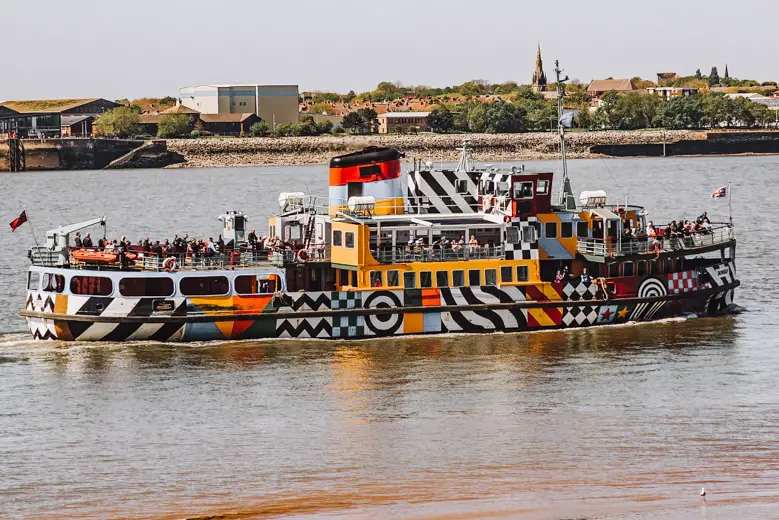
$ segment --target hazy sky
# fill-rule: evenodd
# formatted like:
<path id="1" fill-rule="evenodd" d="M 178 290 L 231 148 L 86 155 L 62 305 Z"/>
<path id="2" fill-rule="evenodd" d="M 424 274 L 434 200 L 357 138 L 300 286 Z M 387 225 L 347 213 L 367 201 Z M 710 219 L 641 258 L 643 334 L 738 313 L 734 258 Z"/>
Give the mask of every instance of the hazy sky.
<path id="1" fill-rule="evenodd" d="M 494 82 L 510 80 L 529 84 L 532 75 L 537 41 L 541 43 L 546 72 L 552 82 L 553 61 L 558 58 L 569 76 L 585 82 L 593 78 L 641 76 L 652 80 L 660 70 L 692 75 L 697 67 L 706 75 L 715 64 L 722 75 L 726 61 L 732 76 L 764 80 L 779 79 L 779 38 L 779 0 L 612 0 L 586 1 L 454 0 L 157 0 L 0 0 L 0 31 L 6 52 L 0 75 L 0 100 L 81 97 L 129 98 L 176 95 L 179 87 L 193 84 L 250 82 L 300 85 L 301 90 L 367 91 L 383 80 L 440 86 L 481 78 Z M 10 58 L 13 47 L 18 58 Z"/>

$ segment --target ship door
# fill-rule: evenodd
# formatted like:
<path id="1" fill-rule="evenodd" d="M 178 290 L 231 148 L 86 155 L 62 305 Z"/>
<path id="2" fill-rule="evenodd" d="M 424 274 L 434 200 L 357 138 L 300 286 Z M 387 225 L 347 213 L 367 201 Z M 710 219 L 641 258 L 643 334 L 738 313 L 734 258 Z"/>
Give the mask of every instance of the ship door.
<path id="1" fill-rule="evenodd" d="M 363 182 L 349 182 L 347 186 L 347 199 L 353 197 L 359 197 L 363 196 Z"/>

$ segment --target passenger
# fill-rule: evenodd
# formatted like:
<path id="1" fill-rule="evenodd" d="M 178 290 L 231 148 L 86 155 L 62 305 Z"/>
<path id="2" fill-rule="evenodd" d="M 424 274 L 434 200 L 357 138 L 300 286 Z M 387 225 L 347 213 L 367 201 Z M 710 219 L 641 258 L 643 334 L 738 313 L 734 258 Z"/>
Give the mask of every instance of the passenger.
<path id="1" fill-rule="evenodd" d="M 97 246 L 99 250 L 103 250 L 105 247 L 106 242 L 104 238 L 100 238 L 98 241 L 98 246 Z"/>
<path id="2" fill-rule="evenodd" d="M 707 211 L 704 211 L 703 214 L 698 217 L 697 222 L 698 223 L 702 225 L 705 224 L 711 224 L 711 223 L 707 215 Z"/>
<path id="3" fill-rule="evenodd" d="M 652 221 L 650 221 L 647 227 L 647 233 L 648 237 L 652 238 L 656 238 L 657 234 Z"/>
<path id="4" fill-rule="evenodd" d="M 258 241 L 255 229 L 251 229 L 250 233 L 248 234 L 247 239 L 249 245 L 252 249 L 253 250 L 257 248 L 257 243 Z"/>
<path id="5" fill-rule="evenodd" d="M 564 272 L 562 268 L 559 268 L 556 273 L 555 278 L 555 283 L 563 283 L 564 277 Z"/>
<path id="6" fill-rule="evenodd" d="M 163 253 L 163 249 L 160 243 L 160 241 L 156 241 L 154 245 L 152 246 L 151 247 L 151 252 L 157 257 L 161 257 Z"/>
<path id="7" fill-rule="evenodd" d="M 209 237 L 208 241 L 206 242 L 205 251 L 205 255 L 210 257 L 215 255 L 218 253 L 218 249 L 216 244 L 214 242 L 212 237 Z"/>
<path id="8" fill-rule="evenodd" d="M 82 242 L 82 246 L 86 248 L 89 247 L 93 247 L 92 239 L 91 238 L 90 233 L 86 233 L 86 234 Z"/>
<path id="9" fill-rule="evenodd" d="M 143 240 L 142 245 L 142 247 L 144 252 L 151 252 L 151 243 L 148 236 Z"/>
<path id="10" fill-rule="evenodd" d="M 580 282 L 586 284 L 590 284 L 592 281 L 592 279 L 588 272 L 587 268 L 583 266 L 582 271 L 580 277 Z"/>
<path id="11" fill-rule="evenodd" d="M 217 241 L 218 251 L 221 252 L 224 250 L 224 246 L 225 244 L 221 234 L 220 234 Z"/>
<path id="12" fill-rule="evenodd" d="M 74 245 L 75 247 L 80 249 L 83 247 L 83 243 L 81 237 L 81 235 L 78 231 L 75 236 Z"/>

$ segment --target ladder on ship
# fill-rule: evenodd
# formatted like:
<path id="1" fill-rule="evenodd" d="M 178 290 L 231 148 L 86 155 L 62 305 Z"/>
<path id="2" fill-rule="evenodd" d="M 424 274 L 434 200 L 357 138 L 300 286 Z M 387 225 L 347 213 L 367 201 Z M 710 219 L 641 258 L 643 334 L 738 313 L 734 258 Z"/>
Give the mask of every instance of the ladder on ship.
<path id="1" fill-rule="evenodd" d="M 304 248 L 307 249 L 310 247 L 314 232 L 316 219 L 314 214 L 309 214 L 306 226 L 304 238 Z"/>

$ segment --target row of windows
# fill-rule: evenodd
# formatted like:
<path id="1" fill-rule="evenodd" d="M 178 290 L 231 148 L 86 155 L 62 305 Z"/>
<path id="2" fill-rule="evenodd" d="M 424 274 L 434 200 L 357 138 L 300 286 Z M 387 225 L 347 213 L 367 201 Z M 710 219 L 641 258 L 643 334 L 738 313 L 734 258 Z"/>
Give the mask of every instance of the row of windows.
<path id="1" fill-rule="evenodd" d="M 574 231 L 573 222 L 561 222 L 559 228 L 559 234 L 560 238 L 572 238 Z M 558 238 L 558 222 L 548 222 L 544 224 L 544 234 L 546 238 Z M 576 223 L 576 236 L 579 238 L 587 238 L 589 230 L 587 221 L 580 221 Z"/>
<path id="2" fill-rule="evenodd" d="M 333 247 L 339 247 L 344 246 L 347 248 L 354 248 L 354 232 L 343 232 L 339 230 L 333 230 Z"/>
<path id="3" fill-rule="evenodd" d="M 132 277 L 119 280 L 119 294 L 128 297 L 165 297 L 172 296 L 174 292 L 174 280 L 166 277 Z M 199 277 L 193 276 L 182 278 L 179 283 L 179 293 L 184 296 L 227 295 L 230 291 L 229 278 L 222 276 L 211 276 Z M 110 278 L 94 276 L 73 276 L 70 281 L 70 290 L 72 294 L 81 295 L 107 296 L 113 293 L 113 282 Z M 276 281 L 261 278 L 251 275 L 244 275 L 235 277 L 234 284 L 235 292 L 242 295 L 263 294 L 273 294 L 276 290 Z M 65 288 L 65 280 L 63 275 L 58 274 L 44 273 L 42 280 L 43 291 L 62 293 Z M 33 272 L 29 274 L 28 285 L 29 290 L 37 290 L 39 281 L 39 273 Z"/>
<path id="4" fill-rule="evenodd" d="M 679 260 L 668 258 L 660 260 L 643 260 L 632 262 L 624 262 L 608 264 L 608 277 L 632 276 L 640 276 L 650 274 L 671 273 L 682 268 Z"/>
<path id="5" fill-rule="evenodd" d="M 478 269 L 469 269 L 467 273 L 467 284 L 466 282 L 466 270 L 443 271 L 423 271 L 419 273 L 419 281 L 416 272 L 403 272 L 403 287 L 407 289 L 439 287 L 437 288 L 472 286 L 489 285 L 497 285 L 498 269 L 485 269 L 482 283 L 482 271 Z M 386 280 L 384 271 L 372 271 L 368 274 L 371 287 L 396 287 L 400 285 L 399 274 L 397 270 L 386 271 Z M 504 284 L 528 281 L 528 266 L 516 266 L 516 270 L 511 266 L 502 266 L 500 270 L 500 282 Z"/>

